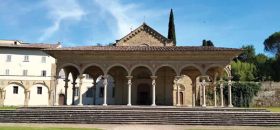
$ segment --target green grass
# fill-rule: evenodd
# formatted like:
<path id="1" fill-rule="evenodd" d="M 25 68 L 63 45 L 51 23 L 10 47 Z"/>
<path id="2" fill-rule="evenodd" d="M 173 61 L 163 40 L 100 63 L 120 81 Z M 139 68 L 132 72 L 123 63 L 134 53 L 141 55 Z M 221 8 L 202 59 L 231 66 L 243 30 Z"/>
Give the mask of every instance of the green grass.
<path id="1" fill-rule="evenodd" d="M 280 112 L 280 107 L 256 107 L 254 108 L 261 109 L 266 109 L 272 112 Z"/>
<path id="2" fill-rule="evenodd" d="M 266 107 L 268 108 L 264 108 L 272 112 L 280 112 L 280 107 Z"/>
<path id="3" fill-rule="evenodd" d="M 60 128 L 44 127 L 20 127 L 4 126 L 0 126 L 0 130 L 99 130 L 101 129 L 91 128 Z"/>
<path id="4" fill-rule="evenodd" d="M 19 107 L 13 106 L 2 106 L 1 108 L 0 106 L 0 110 L 14 110 L 18 108 Z"/>

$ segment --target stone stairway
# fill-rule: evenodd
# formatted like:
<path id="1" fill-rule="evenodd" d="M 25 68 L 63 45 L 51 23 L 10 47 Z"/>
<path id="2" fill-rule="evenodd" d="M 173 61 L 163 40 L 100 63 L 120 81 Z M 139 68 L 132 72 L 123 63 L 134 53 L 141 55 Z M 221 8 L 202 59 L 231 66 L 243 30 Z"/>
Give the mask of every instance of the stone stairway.
<path id="1" fill-rule="evenodd" d="M 275 113 L 269 112 L 264 109 L 255 109 L 233 108 L 195 108 L 173 107 L 142 107 L 110 106 L 104 107 L 100 106 L 96 106 L 92 107 L 84 106 L 86 107 L 29 107 L 27 108 L 23 107 L 16 110 L 0 110 L 0 122 L 3 123 L 62 123 L 97 124 L 161 124 L 184 125 L 235 125 L 258 126 L 280 126 L 280 113 Z"/>

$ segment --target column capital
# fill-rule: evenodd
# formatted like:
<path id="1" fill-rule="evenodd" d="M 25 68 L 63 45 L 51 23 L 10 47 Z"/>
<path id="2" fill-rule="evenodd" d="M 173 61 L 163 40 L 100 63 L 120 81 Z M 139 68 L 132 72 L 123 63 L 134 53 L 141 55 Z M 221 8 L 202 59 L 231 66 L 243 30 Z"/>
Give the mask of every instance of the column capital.
<path id="1" fill-rule="evenodd" d="M 110 76 L 107 75 L 103 75 L 102 78 L 106 79 Z"/>
<path id="2" fill-rule="evenodd" d="M 81 75 L 79 75 L 78 78 L 81 79 L 85 78 L 85 76 Z"/>
<path id="3" fill-rule="evenodd" d="M 155 80 L 157 77 L 158 76 L 151 76 L 150 75 L 151 79 Z"/>
<path id="4" fill-rule="evenodd" d="M 179 80 L 181 77 L 182 76 L 175 76 L 175 80 Z"/>
<path id="5" fill-rule="evenodd" d="M 71 81 L 67 78 L 64 79 L 65 82 L 68 82 Z"/>
<path id="6" fill-rule="evenodd" d="M 130 80 L 134 77 L 133 76 L 129 76 L 131 75 L 125 77 L 129 80 Z"/>
<path id="7" fill-rule="evenodd" d="M 228 76 L 227 78 L 228 80 L 232 80 L 233 78 L 233 76 Z"/>
<path id="8" fill-rule="evenodd" d="M 209 81 L 210 80 L 208 75 L 202 75 L 204 76 L 200 76 L 201 81 L 202 80 Z"/>

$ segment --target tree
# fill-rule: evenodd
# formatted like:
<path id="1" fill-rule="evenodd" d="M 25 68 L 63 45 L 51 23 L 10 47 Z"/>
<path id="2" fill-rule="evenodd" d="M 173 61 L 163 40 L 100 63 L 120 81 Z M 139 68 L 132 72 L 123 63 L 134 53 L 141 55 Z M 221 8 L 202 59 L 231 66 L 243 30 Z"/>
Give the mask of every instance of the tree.
<path id="1" fill-rule="evenodd" d="M 242 62 L 238 60 L 235 63 L 235 61 L 231 63 L 233 79 L 235 81 L 253 81 L 255 80 L 255 76 L 254 75 L 256 71 L 256 66 L 254 64 L 250 63 Z"/>
<path id="2" fill-rule="evenodd" d="M 171 9 L 170 13 L 169 22 L 168 35 L 168 39 L 172 40 L 175 46 L 176 46 L 176 39 L 175 26 L 174 21 L 173 10 Z"/>
<path id="3" fill-rule="evenodd" d="M 213 42 L 210 40 L 205 40 L 205 38 L 202 42 L 202 46 L 214 46 Z"/>
<path id="4" fill-rule="evenodd" d="M 242 46 L 243 52 L 238 56 L 238 60 L 245 62 L 252 63 L 256 62 L 255 61 L 255 55 L 256 57 L 255 50 L 255 49 L 253 45 L 245 45 L 247 46 Z"/>
<path id="5" fill-rule="evenodd" d="M 280 32 L 275 32 L 275 33 L 271 35 L 264 41 L 265 51 L 266 51 L 270 52 L 274 54 L 278 57 L 280 53 Z"/>

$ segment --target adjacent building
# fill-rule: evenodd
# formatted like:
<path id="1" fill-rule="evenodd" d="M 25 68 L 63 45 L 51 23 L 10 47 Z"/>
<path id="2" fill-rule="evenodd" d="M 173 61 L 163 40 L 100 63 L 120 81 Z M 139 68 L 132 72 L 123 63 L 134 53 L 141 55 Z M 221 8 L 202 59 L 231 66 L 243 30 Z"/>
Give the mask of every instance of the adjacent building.
<path id="1" fill-rule="evenodd" d="M 58 44 L 36 44 L 24 43 L 20 41 L 14 40 L 0 40 L 0 88 L 0 105 L 12 106 L 33 105 L 52 105 L 51 99 L 53 98 L 53 91 L 55 87 L 54 81 L 55 69 L 55 59 L 42 51 L 42 49 L 53 48 L 57 48 L 61 46 Z"/>

